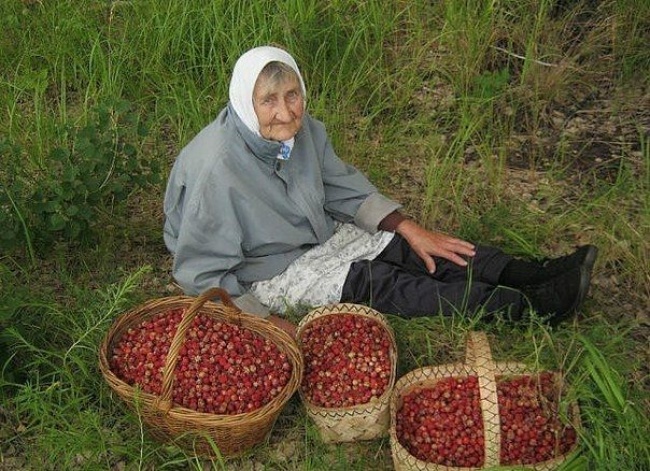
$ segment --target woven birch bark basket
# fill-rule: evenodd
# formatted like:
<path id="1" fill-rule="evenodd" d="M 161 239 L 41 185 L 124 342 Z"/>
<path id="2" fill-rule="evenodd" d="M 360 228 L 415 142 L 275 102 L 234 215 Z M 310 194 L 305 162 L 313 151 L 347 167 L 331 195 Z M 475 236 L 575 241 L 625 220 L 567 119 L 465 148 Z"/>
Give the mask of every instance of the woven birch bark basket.
<path id="1" fill-rule="evenodd" d="M 142 420 L 148 432 L 155 438 L 163 442 L 173 442 L 188 454 L 207 457 L 230 457 L 240 455 L 266 439 L 282 409 L 300 385 L 303 369 L 302 356 L 294 340 L 287 334 L 267 321 L 241 311 L 232 301 L 228 293 L 219 288 L 212 288 L 197 297 L 182 296 L 154 299 L 120 316 L 106 334 L 99 351 L 99 365 L 103 376 L 110 387 Z M 273 342 L 286 355 L 292 367 L 291 377 L 279 394 L 260 408 L 244 413 L 231 415 L 199 412 L 176 404 L 171 400 L 175 366 L 188 329 L 194 318 L 199 313 L 224 323 L 230 323 L 250 330 Z M 173 309 L 184 309 L 185 313 L 177 328 L 168 351 L 162 375 L 162 392 L 159 396 L 144 392 L 137 387 L 127 384 L 110 370 L 109 356 L 115 343 L 123 333 L 157 314 L 167 312 Z M 222 303 L 212 302 L 212 298 L 220 298 Z"/>
<path id="2" fill-rule="evenodd" d="M 366 403 L 348 407 L 320 407 L 310 402 L 303 390 L 299 387 L 299 393 L 308 415 L 313 421 L 323 442 L 329 443 L 353 442 L 373 439 L 387 435 L 390 421 L 390 398 L 396 378 L 397 354 L 397 349 L 393 331 L 382 314 L 366 306 L 349 303 L 341 303 L 320 307 L 308 313 L 301 321 L 298 326 L 297 333 L 298 344 L 301 345 L 301 336 L 310 323 L 324 316 L 340 314 L 350 314 L 367 317 L 376 321 L 387 332 L 390 343 L 389 355 L 390 359 L 390 377 L 385 391 L 377 398 Z"/>
<path id="3" fill-rule="evenodd" d="M 501 444 L 501 423 L 497 393 L 497 381 L 499 377 L 513 377 L 525 375 L 535 375 L 535 372 L 518 362 L 494 362 L 485 332 L 471 332 L 467 341 L 465 362 L 453 363 L 416 369 L 402 376 L 394 387 L 390 408 L 391 412 L 390 437 L 391 454 L 396 471 L 469 471 L 486 469 L 504 465 L 500 464 Z M 396 427 L 397 414 L 401 407 L 405 396 L 416 389 L 433 387 L 445 378 L 466 378 L 473 376 L 478 378 L 481 412 L 483 427 L 484 461 L 482 465 L 472 467 L 450 466 L 424 461 L 414 456 L 398 439 Z M 578 439 L 568 452 L 551 459 L 530 464 L 511 464 L 518 469 L 528 469 L 538 471 L 554 471 L 576 450 Z M 581 426 L 577 402 L 569 405 L 570 424 L 576 431 Z M 559 387 L 563 381 L 557 374 L 555 383 Z"/>

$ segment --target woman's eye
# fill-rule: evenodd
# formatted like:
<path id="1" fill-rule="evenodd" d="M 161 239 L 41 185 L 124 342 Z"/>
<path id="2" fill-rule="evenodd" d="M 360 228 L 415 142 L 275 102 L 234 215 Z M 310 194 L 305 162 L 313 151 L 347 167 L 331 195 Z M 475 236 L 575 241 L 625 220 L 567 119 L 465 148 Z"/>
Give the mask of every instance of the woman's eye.
<path id="1" fill-rule="evenodd" d="M 288 92 L 287 99 L 292 102 L 296 101 L 299 97 L 300 96 L 298 92 L 294 91 Z"/>

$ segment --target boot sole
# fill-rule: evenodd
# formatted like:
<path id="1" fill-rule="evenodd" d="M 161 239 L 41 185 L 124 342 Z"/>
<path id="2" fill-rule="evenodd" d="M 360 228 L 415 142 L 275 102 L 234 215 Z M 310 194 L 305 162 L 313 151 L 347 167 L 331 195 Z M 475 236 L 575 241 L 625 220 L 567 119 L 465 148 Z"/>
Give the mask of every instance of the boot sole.
<path id="1" fill-rule="evenodd" d="M 598 250 L 596 246 L 591 245 L 590 244 L 582 264 L 584 266 L 588 269 L 589 274 L 590 276 L 598 255 Z"/>
<path id="2" fill-rule="evenodd" d="M 576 309 L 579 309 L 582 304 L 588 293 L 592 274 L 595 263 L 598 255 L 598 250 L 596 246 L 590 245 L 586 255 L 585 256 L 582 266 L 586 271 L 587 280 L 584 282 L 584 276 L 581 276 L 581 293 L 583 290 L 583 283 L 587 282 L 586 283 L 587 285 L 584 289 L 581 299 L 579 299 L 577 304 Z"/>

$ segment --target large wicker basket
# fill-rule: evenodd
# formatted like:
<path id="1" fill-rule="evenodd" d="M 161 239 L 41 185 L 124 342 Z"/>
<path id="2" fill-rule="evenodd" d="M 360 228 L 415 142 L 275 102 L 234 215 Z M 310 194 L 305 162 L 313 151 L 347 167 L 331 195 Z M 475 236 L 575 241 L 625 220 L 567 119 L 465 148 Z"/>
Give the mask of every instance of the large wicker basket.
<path id="1" fill-rule="evenodd" d="M 391 452 L 396 471 L 466 471 L 487 469 L 500 465 L 500 452 L 501 442 L 499 409 L 497 399 L 497 376 L 531 375 L 536 373 L 523 364 L 515 362 L 494 362 L 485 332 L 473 332 L 468 336 L 465 362 L 448 364 L 432 367 L 425 367 L 414 370 L 401 377 L 395 386 L 391 400 L 391 415 L 390 436 Z M 406 394 L 419 387 L 431 387 L 444 378 L 478 376 L 480 398 L 484 435 L 484 464 L 479 467 L 453 467 L 422 461 L 411 454 L 398 440 L 396 430 L 396 416 Z M 517 469 L 529 469 L 539 471 L 553 471 L 576 449 L 577 442 L 569 453 L 546 461 L 523 465 L 516 465 Z M 572 403 L 569 408 L 571 424 L 576 430 L 581 426 L 577 403 Z"/>
<path id="2" fill-rule="evenodd" d="M 295 342 L 289 335 L 266 320 L 244 313 L 234 305 L 227 292 L 218 288 L 212 288 L 198 297 L 178 296 L 152 300 L 120 316 L 107 333 L 101 345 L 99 355 L 99 365 L 105 379 L 111 388 L 128 406 L 139 414 L 151 435 L 164 442 L 173 442 L 189 454 L 207 457 L 230 457 L 240 455 L 266 439 L 282 409 L 300 385 L 303 371 L 302 356 Z M 171 402 L 171 397 L 174 379 L 173 374 L 186 331 L 198 313 L 210 316 L 217 320 L 237 325 L 250 330 L 274 342 L 287 357 L 292 366 L 292 373 L 289 381 L 281 392 L 267 404 L 250 412 L 234 415 L 222 415 L 198 412 Z M 162 375 L 162 394 L 158 396 L 143 392 L 139 389 L 124 382 L 111 371 L 108 360 L 114 344 L 126 330 L 157 314 L 180 308 L 186 310 L 170 346 Z M 221 303 L 210 301 L 216 297 L 221 298 Z"/>
<path id="3" fill-rule="evenodd" d="M 390 419 L 390 398 L 396 378 L 397 350 L 393 331 L 382 314 L 366 306 L 349 303 L 340 303 L 321 307 L 309 312 L 298 325 L 297 336 L 299 345 L 302 332 L 309 323 L 324 316 L 336 314 L 352 314 L 369 317 L 377 321 L 387 331 L 390 341 L 391 375 L 385 392 L 378 398 L 368 403 L 348 407 L 332 408 L 319 407 L 311 403 L 300 388 L 299 393 L 304 404 L 308 415 L 314 422 L 319 432 L 321 439 L 326 443 L 352 442 L 373 439 L 387 435 Z"/>

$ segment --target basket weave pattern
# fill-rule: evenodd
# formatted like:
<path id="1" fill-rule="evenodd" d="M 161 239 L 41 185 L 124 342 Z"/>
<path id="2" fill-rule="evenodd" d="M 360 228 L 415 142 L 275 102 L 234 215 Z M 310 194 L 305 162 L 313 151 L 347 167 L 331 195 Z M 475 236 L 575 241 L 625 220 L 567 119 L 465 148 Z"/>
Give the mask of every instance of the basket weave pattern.
<path id="1" fill-rule="evenodd" d="M 173 442 L 190 454 L 209 457 L 239 455 L 266 439 L 283 407 L 299 387 L 303 372 L 302 356 L 294 340 L 287 334 L 267 321 L 245 313 L 235 306 L 227 292 L 219 288 L 213 288 L 197 297 L 179 296 L 151 300 L 119 317 L 106 334 L 99 351 L 99 365 L 103 376 L 112 390 L 133 410 L 140 415 L 150 434 L 164 442 Z M 250 412 L 234 415 L 224 415 L 199 412 L 172 403 L 171 398 L 174 380 L 174 372 L 179 353 L 184 341 L 185 334 L 195 316 L 199 313 L 219 321 L 237 325 L 250 330 L 272 341 L 287 357 L 292 366 L 291 376 L 287 384 L 277 396 L 260 408 Z M 152 395 L 126 383 L 111 371 L 108 359 L 118 338 L 130 328 L 140 325 L 145 320 L 174 309 L 186 310 L 170 346 L 162 373 L 162 391 L 160 396 Z M 219 303 L 211 301 L 217 296 L 223 302 Z"/>
<path id="2" fill-rule="evenodd" d="M 395 386 L 391 399 L 390 412 L 391 416 L 390 437 L 391 451 L 396 471 L 467 471 L 491 468 L 500 464 L 501 439 L 499 409 L 497 397 L 497 377 L 502 376 L 535 374 L 525 364 L 514 362 L 494 362 L 486 335 L 482 332 L 471 332 L 467 342 L 466 359 L 464 363 L 453 363 L 432 367 L 423 367 L 412 371 L 401 377 Z M 423 461 L 415 457 L 399 442 L 395 426 L 397 413 L 401 407 L 404 396 L 418 387 L 432 387 L 443 378 L 478 376 L 484 436 L 484 464 L 480 467 L 452 467 Z M 522 468 L 540 471 L 553 471 L 566 459 L 565 455 L 542 462 L 526 465 L 517 465 Z M 579 412 L 576 404 L 572 404 L 571 411 L 572 425 L 577 429 L 579 425 Z"/>
<path id="3" fill-rule="evenodd" d="M 301 334 L 309 323 L 323 316 L 335 314 L 351 314 L 369 317 L 379 323 L 387 331 L 390 341 L 390 350 L 391 372 L 387 388 L 380 397 L 367 403 L 349 407 L 331 408 L 320 407 L 311 403 L 300 389 L 299 392 L 307 413 L 316 426 L 324 443 L 352 442 L 373 439 L 387 435 L 390 421 L 390 398 L 396 377 L 397 349 L 393 331 L 381 313 L 365 306 L 351 303 L 341 303 L 321 307 L 309 312 L 301 321 L 298 326 L 297 337 L 300 341 Z"/>

